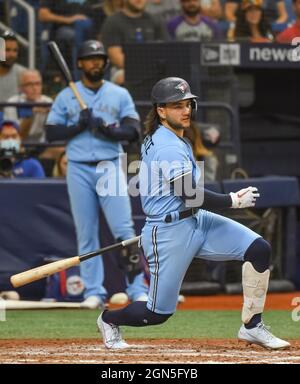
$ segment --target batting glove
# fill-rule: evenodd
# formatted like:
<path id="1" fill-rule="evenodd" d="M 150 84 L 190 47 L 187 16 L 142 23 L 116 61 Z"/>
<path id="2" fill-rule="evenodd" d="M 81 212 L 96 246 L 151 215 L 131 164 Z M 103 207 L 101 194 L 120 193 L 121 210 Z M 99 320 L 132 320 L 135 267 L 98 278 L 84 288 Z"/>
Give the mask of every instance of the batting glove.
<path id="1" fill-rule="evenodd" d="M 232 208 L 241 208 L 254 207 L 256 202 L 256 198 L 261 196 L 260 195 L 256 187 L 251 187 L 250 185 L 250 187 L 242 189 L 236 193 L 232 192 L 231 191 L 230 195 L 232 199 Z"/>

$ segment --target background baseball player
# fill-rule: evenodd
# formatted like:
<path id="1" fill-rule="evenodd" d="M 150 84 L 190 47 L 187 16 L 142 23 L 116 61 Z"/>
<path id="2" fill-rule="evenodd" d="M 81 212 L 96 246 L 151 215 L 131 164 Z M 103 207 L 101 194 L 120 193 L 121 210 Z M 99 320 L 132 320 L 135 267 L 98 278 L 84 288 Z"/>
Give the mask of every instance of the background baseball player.
<path id="1" fill-rule="evenodd" d="M 129 239 L 135 236 L 125 175 L 122 170 L 119 156 L 123 151 L 120 140 L 134 141 L 139 138 L 140 123 L 133 101 L 127 90 L 102 79 L 108 60 L 102 44 L 95 40 L 88 40 L 83 43 L 78 52 L 78 66 L 82 71 L 82 80 L 75 83 L 88 108 L 82 111 L 70 88 L 66 88 L 59 93 L 52 107 L 47 120 L 47 134 L 48 140 L 68 140 L 67 149 L 68 165 L 67 182 L 72 212 L 76 228 L 79 253 L 82 254 L 93 251 L 99 248 L 99 206 L 100 204 L 114 237 L 119 240 Z M 100 306 L 106 300 L 107 292 L 103 285 L 104 274 L 102 257 L 96 257 L 81 264 L 81 274 L 85 286 L 84 303 L 87 307 L 94 308 Z M 128 297 L 133 301 L 147 298 L 141 265 L 137 247 L 131 247 L 122 258 L 126 271 L 129 284 L 127 290 Z M 122 193 L 114 196 L 103 193 L 105 186 L 99 182 L 99 173 L 106 176 L 108 181 L 113 178 L 118 178 L 119 187 Z M 112 173 L 107 168 L 107 164 L 112 164 L 117 171 Z"/>
<path id="2" fill-rule="evenodd" d="M 107 348 L 119 349 L 128 347 L 120 333 L 119 325 L 142 326 L 164 323 L 175 311 L 178 293 L 187 269 L 194 257 L 217 261 L 232 260 L 244 261 L 242 272 L 242 279 L 244 298 L 242 313 L 243 324 L 239 331 L 238 338 L 273 349 L 289 347 L 289 343 L 274 336 L 266 328 L 261 318 L 264 306 L 270 273 L 268 268 L 271 249 L 269 244 L 256 233 L 244 226 L 232 220 L 208 211 L 214 208 L 242 208 L 254 206 L 256 199 L 259 195 L 256 188 L 249 187 L 235 193 L 226 194 L 217 194 L 204 189 L 199 183 L 200 171 L 195 162 L 190 144 L 183 138 L 184 130 L 189 129 L 192 115 L 196 108 L 196 96 L 191 93 L 188 83 L 182 79 L 174 77 L 160 80 L 152 90 L 153 109 L 149 113 L 146 123 L 147 136 L 142 147 L 142 164 L 140 168 L 140 191 L 143 209 L 147 217 L 142 233 L 142 245 L 149 264 L 151 278 L 148 303 L 133 303 L 123 309 L 114 311 L 104 311 L 99 317 L 97 323 L 102 332 L 104 343 Z M 191 198 L 198 199 L 199 195 L 204 197 L 204 202 L 200 201 L 201 208 L 185 208 L 190 204 Z M 193 186 L 194 196 L 190 196 L 193 190 L 181 187 Z"/>

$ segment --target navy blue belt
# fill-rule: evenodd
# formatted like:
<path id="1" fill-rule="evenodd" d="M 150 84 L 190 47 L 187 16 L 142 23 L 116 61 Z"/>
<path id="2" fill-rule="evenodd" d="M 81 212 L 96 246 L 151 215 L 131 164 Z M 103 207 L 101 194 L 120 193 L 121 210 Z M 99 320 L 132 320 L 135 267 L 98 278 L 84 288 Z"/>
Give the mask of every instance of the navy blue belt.
<path id="1" fill-rule="evenodd" d="M 179 212 L 178 219 L 176 220 L 179 220 L 187 218 L 194 215 L 195 214 L 199 211 L 199 208 L 190 208 L 190 209 Z M 170 214 L 166 215 L 164 222 L 168 223 L 172 222 L 172 215 Z"/>

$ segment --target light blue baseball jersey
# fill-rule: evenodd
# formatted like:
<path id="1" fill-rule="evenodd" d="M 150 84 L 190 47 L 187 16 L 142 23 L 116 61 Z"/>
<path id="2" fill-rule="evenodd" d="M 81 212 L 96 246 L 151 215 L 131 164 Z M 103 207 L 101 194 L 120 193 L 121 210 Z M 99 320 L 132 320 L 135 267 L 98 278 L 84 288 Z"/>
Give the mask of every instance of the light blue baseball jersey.
<path id="1" fill-rule="evenodd" d="M 142 160 L 139 175 L 139 186 L 142 205 L 145 214 L 150 217 L 154 217 L 164 215 L 177 210 L 181 211 L 185 209 L 184 203 L 181 198 L 175 195 L 170 186 L 170 183 L 186 174 L 192 173 L 194 181 L 197 182 L 200 177 L 200 170 L 197 166 L 193 155 L 191 146 L 186 140 L 179 137 L 169 129 L 161 124 L 154 134 L 146 137 L 142 146 L 141 153 Z"/>
<path id="2" fill-rule="evenodd" d="M 94 117 L 100 117 L 108 124 L 116 123 L 125 117 L 129 117 L 139 119 L 139 117 L 132 99 L 129 93 L 126 89 L 107 81 L 96 92 L 84 86 L 82 82 L 78 81 L 76 85 L 79 92 L 86 104 L 92 111 Z M 103 140 L 94 136 L 90 131 L 86 130 L 70 140 L 67 145 L 67 154 L 69 161 L 86 162 L 111 159 L 118 157 L 119 153 L 123 152 L 122 145 L 118 142 Z M 80 110 L 80 106 L 71 89 L 67 87 L 59 93 L 54 102 L 47 119 L 47 124 L 72 126 L 78 124 Z"/>

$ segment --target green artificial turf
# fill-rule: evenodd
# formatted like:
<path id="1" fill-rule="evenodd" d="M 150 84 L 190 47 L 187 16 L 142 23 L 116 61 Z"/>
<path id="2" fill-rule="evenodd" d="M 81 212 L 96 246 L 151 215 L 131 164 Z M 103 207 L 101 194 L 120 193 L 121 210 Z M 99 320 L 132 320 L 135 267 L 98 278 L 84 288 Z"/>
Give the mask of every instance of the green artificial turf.
<path id="1" fill-rule="evenodd" d="M 0 321 L 0 339 L 47 338 L 60 338 L 64 339 L 73 338 L 99 338 L 96 325 L 96 320 L 98 315 L 98 311 L 90 310 L 9 310 L 6 314 L 6 321 Z M 186 311 L 179 311 L 163 325 L 137 328 L 127 327 L 123 327 L 123 333 L 126 338 L 143 338 L 147 339 L 154 338 L 235 338 L 240 325 L 240 311 L 204 311 L 188 310 Z M 291 315 L 291 311 L 266 311 L 264 317 L 266 324 L 271 325 L 272 331 L 278 336 L 283 338 L 300 339 L 300 322 L 293 321 Z"/>

